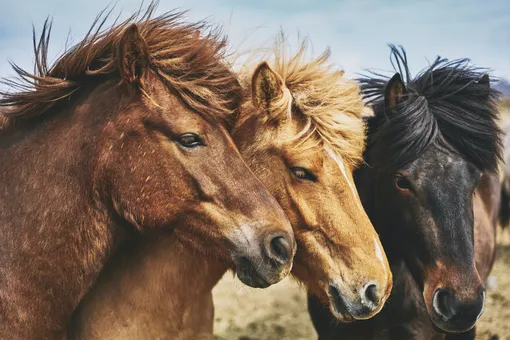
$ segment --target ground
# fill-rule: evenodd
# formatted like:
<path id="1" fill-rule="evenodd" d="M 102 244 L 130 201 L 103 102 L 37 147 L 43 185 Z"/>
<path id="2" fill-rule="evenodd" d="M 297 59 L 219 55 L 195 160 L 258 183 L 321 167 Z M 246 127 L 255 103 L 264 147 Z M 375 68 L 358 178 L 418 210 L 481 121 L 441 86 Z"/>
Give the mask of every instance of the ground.
<path id="1" fill-rule="evenodd" d="M 251 289 L 243 285 L 228 273 L 215 288 L 214 293 L 215 306 L 216 310 L 215 325 L 216 340 L 273 340 L 290 339 L 295 340 L 316 339 L 316 335 L 309 318 L 306 303 L 306 294 L 304 289 L 290 279 L 285 279 L 280 283 L 266 289 Z M 498 238 L 497 259 L 491 275 L 487 289 L 487 300 L 485 312 L 477 323 L 478 331 L 477 340 L 510 340 L 510 284 L 510 233 L 507 229 L 504 233 L 500 233 Z"/>

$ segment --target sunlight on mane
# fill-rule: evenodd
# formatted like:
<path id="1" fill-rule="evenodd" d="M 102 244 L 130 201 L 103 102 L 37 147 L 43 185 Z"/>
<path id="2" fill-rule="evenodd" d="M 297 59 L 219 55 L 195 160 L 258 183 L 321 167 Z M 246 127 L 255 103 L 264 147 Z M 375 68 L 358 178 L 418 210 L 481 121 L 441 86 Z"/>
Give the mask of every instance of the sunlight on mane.
<path id="1" fill-rule="evenodd" d="M 123 33 L 129 25 L 136 24 L 142 37 L 147 45 L 150 58 L 150 66 L 179 97 L 194 110 L 220 120 L 227 119 L 239 107 L 241 90 L 237 79 L 224 59 L 226 52 L 226 40 L 218 29 L 205 22 L 200 22 L 193 24 L 183 23 L 185 12 L 169 12 L 152 18 L 158 2 L 152 2 L 145 11 L 141 10 L 121 23 L 105 29 L 104 25 L 112 13 L 105 10 L 98 15 L 85 38 L 78 44 L 64 52 L 53 65 L 49 65 L 47 59 L 52 21 L 45 21 L 39 40 L 34 36 L 35 73 L 28 72 L 13 64 L 14 71 L 18 74 L 18 79 L 3 79 L 2 82 L 8 86 L 8 92 L 0 92 L 0 105 L 5 108 L 1 113 L 0 126 L 7 126 L 10 120 L 24 120 L 40 117 L 64 99 L 70 98 L 72 94 L 87 86 L 119 77 L 117 48 Z"/>
<path id="2" fill-rule="evenodd" d="M 317 57 L 313 57 L 308 51 L 308 41 L 304 39 L 299 41 L 299 48 L 295 54 L 289 54 L 285 38 L 282 32 L 271 50 L 263 49 L 252 54 L 241 68 L 240 73 L 241 82 L 245 93 L 251 93 L 251 77 L 255 68 L 260 61 L 266 60 L 274 72 L 280 75 L 287 89 L 282 97 L 273 103 L 270 115 L 277 119 L 291 115 L 301 115 L 306 121 L 304 128 L 294 139 L 301 139 L 300 144 L 306 139 L 310 138 L 315 139 L 316 143 L 328 146 L 342 157 L 343 161 L 352 166 L 357 166 L 362 160 L 362 156 L 365 144 L 365 127 L 361 117 L 364 109 L 364 105 L 358 83 L 353 80 L 345 79 L 343 71 L 338 69 L 329 62 L 330 50 L 328 49 Z M 250 100 L 246 100 L 243 111 L 246 115 L 255 114 Z"/>

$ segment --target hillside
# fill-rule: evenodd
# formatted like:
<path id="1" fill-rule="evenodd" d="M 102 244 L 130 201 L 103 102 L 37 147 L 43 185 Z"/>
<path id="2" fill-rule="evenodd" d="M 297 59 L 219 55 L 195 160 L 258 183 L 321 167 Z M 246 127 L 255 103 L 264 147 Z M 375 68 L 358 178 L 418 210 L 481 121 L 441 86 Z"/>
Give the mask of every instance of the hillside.
<path id="1" fill-rule="evenodd" d="M 495 88 L 503 94 L 504 96 L 509 97 L 510 97 L 510 82 L 505 79 L 502 79 L 502 80 L 494 85 L 494 89 Z"/>

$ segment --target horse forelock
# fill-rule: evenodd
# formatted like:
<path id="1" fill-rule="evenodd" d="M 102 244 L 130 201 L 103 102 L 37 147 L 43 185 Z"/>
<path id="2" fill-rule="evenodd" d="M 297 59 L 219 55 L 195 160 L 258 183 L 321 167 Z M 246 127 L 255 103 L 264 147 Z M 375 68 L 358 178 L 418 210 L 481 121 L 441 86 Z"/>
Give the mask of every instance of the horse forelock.
<path id="1" fill-rule="evenodd" d="M 367 155 L 382 168 L 393 171 L 420 157 L 429 145 L 436 144 L 460 155 L 483 171 L 495 171 L 502 156 L 501 139 L 501 131 L 497 124 L 498 112 L 497 107 L 498 91 L 478 82 L 486 73 L 485 69 L 475 67 L 466 59 L 450 60 L 438 57 L 429 67 L 424 69 L 413 79 L 410 74 L 407 58 L 404 50 L 391 46 L 395 72 L 402 73 L 408 92 L 404 97 L 403 102 L 396 107 L 396 112 L 388 115 L 384 112 L 384 90 L 389 78 L 375 72 L 360 79 L 364 99 L 373 106 L 377 121 L 369 131 L 368 140 Z"/>
<path id="2" fill-rule="evenodd" d="M 335 68 L 329 61 L 330 52 L 329 48 L 317 57 L 308 57 L 308 40 L 301 40 L 299 49 L 291 56 L 287 51 L 286 43 L 282 33 L 281 38 L 277 39 L 273 48 L 269 54 L 263 53 L 263 60 L 267 60 L 273 71 L 282 78 L 284 86 L 284 95 L 273 101 L 269 119 L 282 121 L 289 119 L 299 123 L 302 129 L 288 139 L 295 141 L 297 146 L 304 145 L 307 139 L 312 139 L 318 144 L 328 147 L 340 156 L 349 166 L 354 167 L 362 161 L 362 155 L 365 144 L 365 127 L 361 117 L 364 106 L 358 83 L 354 81 L 344 78 L 344 72 Z M 251 77 L 254 67 L 249 64 L 245 64 L 240 72 L 241 83 L 246 94 L 251 93 Z M 238 125 L 257 113 L 247 94 L 242 110 L 243 117 Z"/>

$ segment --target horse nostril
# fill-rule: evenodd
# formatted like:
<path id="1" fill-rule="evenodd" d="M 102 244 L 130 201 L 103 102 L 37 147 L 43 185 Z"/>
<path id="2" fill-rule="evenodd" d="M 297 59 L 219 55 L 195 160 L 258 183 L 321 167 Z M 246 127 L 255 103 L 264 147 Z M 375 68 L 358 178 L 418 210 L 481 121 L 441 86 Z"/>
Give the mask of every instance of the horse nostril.
<path id="1" fill-rule="evenodd" d="M 483 287 L 478 294 L 473 299 L 459 299 L 452 290 L 445 288 L 441 288 L 436 290 L 433 296 L 432 304 L 434 312 L 444 321 L 456 326 L 459 329 L 467 329 L 473 325 L 483 312 L 485 296 Z"/>
<path id="2" fill-rule="evenodd" d="M 452 299 L 452 295 L 449 290 L 444 288 L 440 288 L 434 293 L 433 300 L 433 307 L 435 312 L 445 321 L 449 320 L 455 316 L 455 312 L 451 309 Z"/>
<path id="3" fill-rule="evenodd" d="M 349 311 L 348 310 L 346 302 L 340 292 L 336 285 L 332 284 L 328 287 L 328 293 L 331 303 L 332 306 L 336 314 L 343 316 L 347 316 L 351 315 Z"/>
<path id="4" fill-rule="evenodd" d="M 486 293 L 485 289 L 486 288 L 482 289 L 478 297 L 479 302 L 484 306 L 485 304 L 486 297 Z"/>
<path id="5" fill-rule="evenodd" d="M 270 251 L 273 256 L 274 257 L 278 260 L 284 263 L 286 263 L 290 260 L 292 251 L 291 247 L 289 243 L 284 237 L 280 236 L 276 237 L 274 237 L 270 242 Z"/>
<path id="6" fill-rule="evenodd" d="M 377 284 L 373 283 L 369 283 L 371 284 L 366 285 L 363 293 L 362 294 L 362 300 L 367 302 L 375 307 L 379 304 L 378 288 Z"/>

